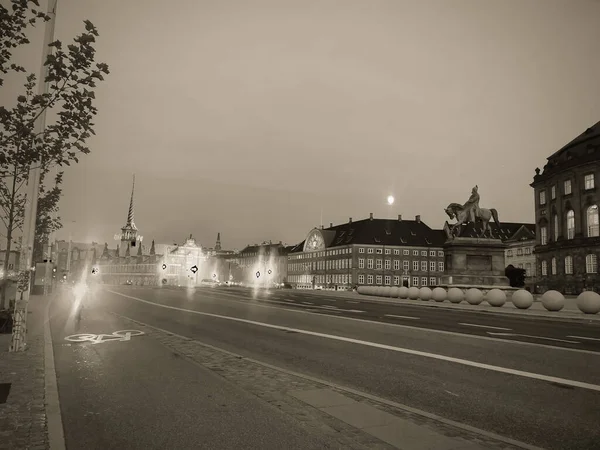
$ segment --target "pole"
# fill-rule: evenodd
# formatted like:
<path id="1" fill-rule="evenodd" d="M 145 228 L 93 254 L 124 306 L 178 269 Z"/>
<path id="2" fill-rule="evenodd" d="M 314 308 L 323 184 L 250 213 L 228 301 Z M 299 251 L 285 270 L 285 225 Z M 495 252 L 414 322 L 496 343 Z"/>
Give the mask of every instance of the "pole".
<path id="1" fill-rule="evenodd" d="M 27 201 L 23 227 L 23 243 L 21 251 L 20 267 L 21 271 L 31 275 L 32 260 L 39 191 L 40 173 L 41 173 L 40 162 L 35 162 L 29 169 Z M 26 289 L 15 303 L 14 322 L 10 348 L 12 352 L 25 350 L 26 344 L 26 331 L 27 309 L 30 293 L 30 289 Z M 38 79 L 38 93 L 42 95 L 48 93 L 49 83 L 45 82 L 47 72 L 47 68 L 44 64 L 52 49 L 48 46 L 54 39 L 57 0 L 48 0 L 47 14 L 51 19 L 46 22 L 39 81 Z M 45 108 L 35 122 L 35 132 L 38 136 L 45 130 L 46 110 Z"/>

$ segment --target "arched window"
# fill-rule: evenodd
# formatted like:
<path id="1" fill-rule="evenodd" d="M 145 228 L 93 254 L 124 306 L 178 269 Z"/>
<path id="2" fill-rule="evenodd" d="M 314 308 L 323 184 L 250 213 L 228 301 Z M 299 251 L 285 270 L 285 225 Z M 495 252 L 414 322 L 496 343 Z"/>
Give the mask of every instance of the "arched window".
<path id="1" fill-rule="evenodd" d="M 554 256 L 551 261 L 551 273 L 552 275 L 556 275 L 557 273 L 557 266 L 556 259 Z"/>
<path id="2" fill-rule="evenodd" d="M 595 254 L 590 254 L 586 255 L 586 273 L 597 273 L 597 255 Z"/>
<path id="3" fill-rule="evenodd" d="M 559 219 L 557 214 L 554 214 L 553 218 L 554 234 L 554 239 L 555 243 L 558 239 L 559 233 Z"/>
<path id="4" fill-rule="evenodd" d="M 565 259 L 565 274 L 573 274 L 573 261 L 572 256 L 566 256 Z"/>
<path id="5" fill-rule="evenodd" d="M 541 264 L 541 270 L 542 276 L 547 276 L 548 274 L 548 272 L 547 261 L 542 261 Z"/>
<path id="6" fill-rule="evenodd" d="M 573 210 L 569 210 L 567 213 L 567 239 L 573 239 L 575 234 L 575 215 Z"/>
<path id="7" fill-rule="evenodd" d="M 586 220 L 587 224 L 587 237 L 596 237 L 600 236 L 599 218 L 598 205 L 591 205 L 587 210 L 587 216 Z"/>

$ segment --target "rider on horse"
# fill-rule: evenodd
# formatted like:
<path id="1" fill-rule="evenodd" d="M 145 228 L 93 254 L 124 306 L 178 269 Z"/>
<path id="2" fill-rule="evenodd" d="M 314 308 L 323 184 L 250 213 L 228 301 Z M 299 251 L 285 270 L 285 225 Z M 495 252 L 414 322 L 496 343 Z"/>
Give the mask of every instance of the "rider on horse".
<path id="1" fill-rule="evenodd" d="M 474 223 L 476 222 L 476 218 L 480 217 L 480 212 L 479 203 L 480 197 L 478 193 L 478 187 L 477 185 L 472 189 L 472 193 L 469 199 L 463 206 L 464 210 L 469 212 L 469 220 Z"/>

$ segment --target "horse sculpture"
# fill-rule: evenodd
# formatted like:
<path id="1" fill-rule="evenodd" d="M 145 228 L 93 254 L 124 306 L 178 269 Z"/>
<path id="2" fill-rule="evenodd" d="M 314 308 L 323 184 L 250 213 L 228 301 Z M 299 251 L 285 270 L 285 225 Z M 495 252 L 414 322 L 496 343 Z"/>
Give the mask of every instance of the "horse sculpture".
<path id="1" fill-rule="evenodd" d="M 446 214 L 452 219 L 456 218 L 457 223 L 453 224 L 450 231 L 452 236 L 456 236 L 456 229 L 469 222 L 471 213 L 469 209 L 465 209 L 463 205 L 456 203 L 451 203 L 445 210 Z M 493 218 L 499 229 L 500 225 L 496 209 L 479 208 L 475 218 L 477 222 L 477 219 L 481 220 L 483 224 L 483 228 L 481 237 L 485 237 L 488 232 L 490 237 L 493 237 L 489 223 Z"/>

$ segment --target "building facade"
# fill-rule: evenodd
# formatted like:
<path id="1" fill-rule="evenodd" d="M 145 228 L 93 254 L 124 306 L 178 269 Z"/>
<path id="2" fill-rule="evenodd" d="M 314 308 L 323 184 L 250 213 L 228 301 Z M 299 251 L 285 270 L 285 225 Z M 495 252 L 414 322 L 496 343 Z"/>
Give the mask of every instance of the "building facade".
<path id="1" fill-rule="evenodd" d="M 421 221 L 420 216 L 416 216 L 414 220 L 405 220 L 399 215 L 397 220 L 389 219 L 375 219 L 372 213 L 368 219 L 353 222 L 351 217 L 347 223 L 326 228 L 315 228 L 310 231 L 304 241 L 291 249 L 288 255 L 288 282 L 298 289 L 310 289 L 348 290 L 360 285 L 383 286 L 435 286 L 444 272 L 444 254 L 442 246 L 446 238 L 442 230 L 434 230 Z"/>
<path id="2" fill-rule="evenodd" d="M 288 264 L 287 255 L 292 247 L 288 247 L 281 243 L 264 242 L 261 244 L 256 244 L 247 246 L 237 254 L 228 259 L 231 275 L 231 280 L 246 285 L 266 285 L 281 284 L 287 282 L 288 272 Z"/>
<path id="3" fill-rule="evenodd" d="M 577 294 L 585 290 L 600 290 L 597 261 L 600 254 L 599 199 L 597 183 L 600 166 L 600 121 L 548 158 L 542 172 L 539 167 L 530 186 L 534 189 L 536 228 L 536 240 L 535 253 L 537 257 L 538 273 L 537 287 L 542 292 L 550 289 L 557 290 L 566 294 Z"/>

